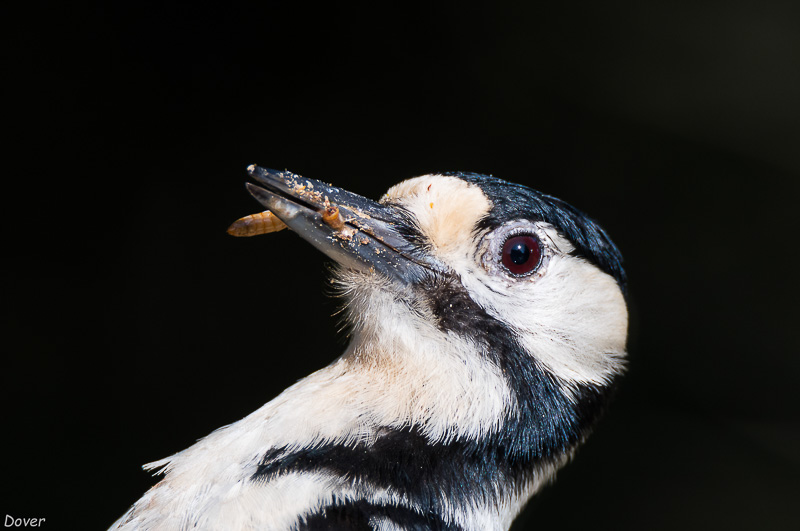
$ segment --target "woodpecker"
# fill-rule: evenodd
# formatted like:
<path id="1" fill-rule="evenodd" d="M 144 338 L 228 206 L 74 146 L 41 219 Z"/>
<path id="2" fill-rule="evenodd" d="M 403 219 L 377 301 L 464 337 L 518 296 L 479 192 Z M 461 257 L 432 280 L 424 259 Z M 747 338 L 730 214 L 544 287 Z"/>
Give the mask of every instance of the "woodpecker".
<path id="1" fill-rule="evenodd" d="M 248 191 L 277 219 L 270 226 L 286 226 L 336 262 L 333 280 L 344 303 L 350 341 L 344 353 L 330 365 L 306 377 L 244 419 L 217 430 L 184 451 L 144 467 L 166 475 L 111 526 L 115 530 L 185 529 L 240 530 L 380 529 L 391 530 L 506 530 L 526 503 L 571 458 L 605 408 L 612 389 L 625 367 L 628 318 L 625 297 L 626 278 L 619 251 L 597 223 L 565 202 L 518 184 L 475 173 L 428 174 L 396 184 L 377 202 L 315 180 L 252 165 Z"/>

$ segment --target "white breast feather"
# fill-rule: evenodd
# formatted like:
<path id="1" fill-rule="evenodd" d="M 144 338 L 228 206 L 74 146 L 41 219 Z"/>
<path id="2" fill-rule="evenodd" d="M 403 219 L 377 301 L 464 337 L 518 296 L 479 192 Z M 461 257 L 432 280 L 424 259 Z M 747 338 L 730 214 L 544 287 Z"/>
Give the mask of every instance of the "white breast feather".
<path id="1" fill-rule="evenodd" d="M 249 481 L 264 454 L 275 448 L 298 449 L 321 443 L 351 444 L 375 441 L 375 426 L 398 428 L 417 426 L 431 442 L 446 441 L 458 436 L 478 438 L 499 428 L 499 420 L 517 407 L 500 369 L 475 362 L 482 357 L 475 352 L 477 346 L 457 337 L 445 337 L 426 320 L 398 307 L 397 295 L 383 289 L 369 289 L 352 295 L 357 314 L 363 316 L 354 329 L 351 345 L 342 357 L 329 366 L 301 380 L 266 405 L 240 421 L 216 431 L 189 448 L 169 458 L 147 465 L 167 473 L 165 479 L 150 490 L 117 524 L 119 529 L 188 529 L 198 522 L 202 529 L 285 529 L 300 514 L 305 514 L 329 503 L 334 495 L 341 499 L 354 492 L 335 478 L 313 473 L 289 474 L 265 483 Z M 497 520 L 497 508 L 485 508 L 488 513 L 468 511 L 459 517 L 484 521 Z M 366 284 L 359 278 L 359 290 Z"/>

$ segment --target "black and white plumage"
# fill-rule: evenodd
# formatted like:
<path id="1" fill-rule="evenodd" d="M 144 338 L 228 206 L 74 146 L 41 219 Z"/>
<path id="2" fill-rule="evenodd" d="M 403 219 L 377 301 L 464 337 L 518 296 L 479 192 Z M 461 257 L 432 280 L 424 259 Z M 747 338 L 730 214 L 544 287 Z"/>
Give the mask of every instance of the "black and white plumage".
<path id="1" fill-rule="evenodd" d="M 528 188 L 483 175 L 459 173 L 423 176 L 398 183 L 378 202 L 297 175 L 250 166 L 249 173 L 261 186 L 248 185 L 252 194 L 289 227 L 337 262 L 335 281 L 345 302 L 351 340 L 343 355 L 327 367 L 303 379 L 246 418 L 218 430 L 182 452 L 146 466 L 166 474 L 111 529 L 223 529 L 230 530 L 375 529 L 506 530 L 529 498 L 567 462 L 601 413 L 616 378 L 624 368 L 627 328 L 624 273 L 618 249 L 596 223 L 568 204 Z M 329 205 L 337 206 L 344 226 L 324 222 L 321 214 Z"/>

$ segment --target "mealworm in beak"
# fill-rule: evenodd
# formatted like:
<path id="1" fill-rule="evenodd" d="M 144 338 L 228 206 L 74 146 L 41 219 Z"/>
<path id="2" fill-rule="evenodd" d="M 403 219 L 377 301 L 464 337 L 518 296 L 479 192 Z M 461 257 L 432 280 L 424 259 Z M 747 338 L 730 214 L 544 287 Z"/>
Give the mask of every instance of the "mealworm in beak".
<path id="1" fill-rule="evenodd" d="M 229 226 L 227 233 L 233 236 L 240 237 L 247 237 L 276 232 L 287 228 L 287 225 L 284 223 L 271 212 L 267 210 L 259 213 L 246 216 L 239 219 Z"/>

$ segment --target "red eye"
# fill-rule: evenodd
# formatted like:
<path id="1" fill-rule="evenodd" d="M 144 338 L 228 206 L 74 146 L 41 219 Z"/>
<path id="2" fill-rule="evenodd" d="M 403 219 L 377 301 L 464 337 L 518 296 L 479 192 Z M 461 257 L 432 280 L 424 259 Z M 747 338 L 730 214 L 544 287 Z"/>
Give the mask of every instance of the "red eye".
<path id="1" fill-rule="evenodd" d="M 535 237 L 528 235 L 520 235 L 518 236 L 513 236 L 504 242 L 502 253 L 502 264 L 514 275 L 522 276 L 530 273 L 536 269 L 540 262 L 541 256 L 541 249 L 539 241 Z"/>

